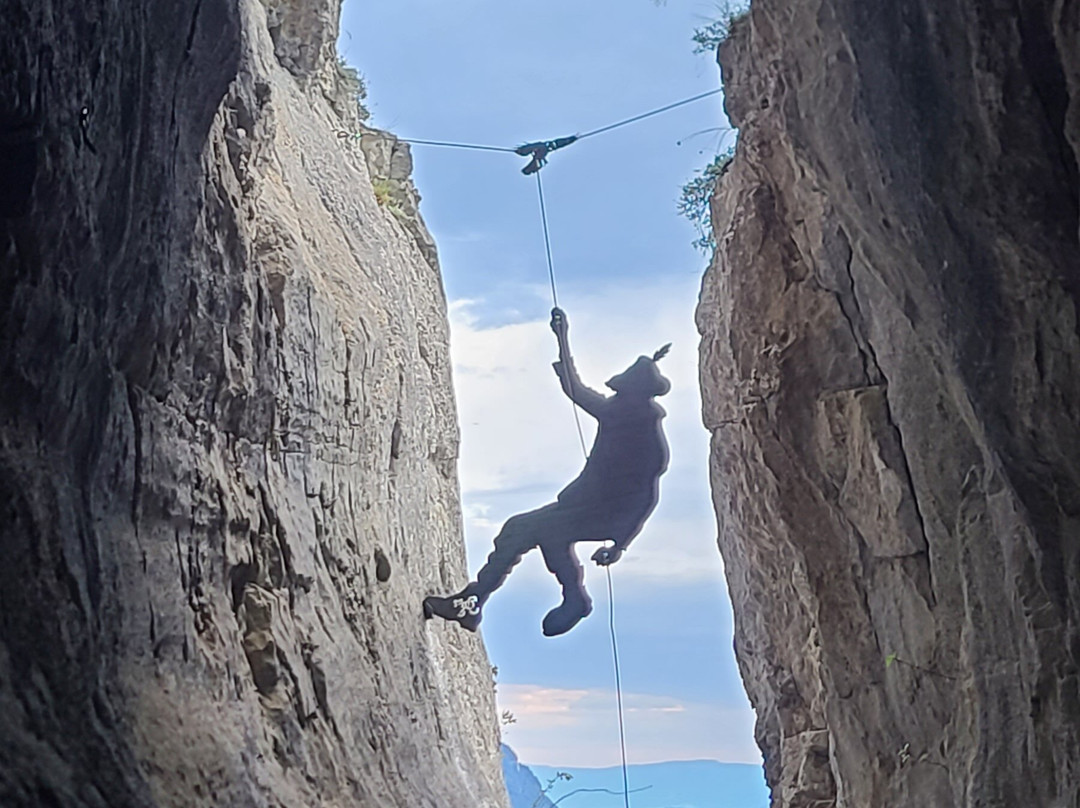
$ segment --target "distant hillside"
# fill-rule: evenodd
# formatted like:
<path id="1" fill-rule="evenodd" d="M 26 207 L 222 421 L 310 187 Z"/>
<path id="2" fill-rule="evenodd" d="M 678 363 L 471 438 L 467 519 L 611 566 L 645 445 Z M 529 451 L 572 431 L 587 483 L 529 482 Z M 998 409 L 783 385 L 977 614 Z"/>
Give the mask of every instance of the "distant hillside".
<path id="1" fill-rule="evenodd" d="M 769 795 L 761 767 L 756 765 L 725 763 L 708 760 L 676 761 L 630 766 L 628 772 L 631 791 L 647 787 L 632 794 L 633 808 L 769 808 Z M 545 783 L 559 771 L 570 773 L 573 779 L 567 782 L 559 781 L 549 793 L 552 800 L 558 802 L 559 808 L 623 808 L 621 767 L 591 769 L 562 767 L 529 766 L 536 777 Z M 569 795 L 577 789 L 609 789 L 613 794 L 590 791 Z"/>
<path id="2" fill-rule="evenodd" d="M 510 800 L 511 808 L 554 808 L 554 804 L 546 797 L 541 795 L 542 785 L 530 768 L 520 763 L 516 755 L 510 747 L 501 744 L 503 774 Z"/>

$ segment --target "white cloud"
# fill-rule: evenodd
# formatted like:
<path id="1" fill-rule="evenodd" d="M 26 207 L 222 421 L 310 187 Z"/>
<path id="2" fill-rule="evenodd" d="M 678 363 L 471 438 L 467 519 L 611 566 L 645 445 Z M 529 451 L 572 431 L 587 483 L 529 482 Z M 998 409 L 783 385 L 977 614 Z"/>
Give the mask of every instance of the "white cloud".
<path id="1" fill-rule="evenodd" d="M 486 555 L 500 524 L 511 514 L 546 504 L 581 470 L 583 456 L 570 403 L 562 393 L 551 365 L 558 353 L 545 310 L 540 320 L 480 328 L 474 313 L 484 302 L 460 299 L 450 305 L 451 346 L 463 439 L 459 471 L 466 508 L 466 528 L 473 573 Z M 655 285 L 619 286 L 565 301 L 572 347 L 579 372 L 588 385 L 603 390 L 603 381 L 670 340 L 674 347 L 661 366 L 672 382 L 672 392 L 660 401 L 669 413 L 664 425 L 672 451 L 671 467 L 661 482 L 661 504 L 619 565 L 619 575 L 671 582 L 721 578 L 722 565 L 715 543 L 715 523 L 708 491 L 708 435 L 701 425 L 697 375 L 697 335 L 692 321 L 698 280 L 688 277 Z M 586 445 L 591 444 L 596 424 L 587 414 L 579 413 Z M 546 574 L 541 565 L 530 565 L 515 574 L 530 578 Z"/>
<path id="2" fill-rule="evenodd" d="M 529 764 L 574 767 L 601 767 L 619 764 L 618 726 L 615 691 L 596 689 L 563 689 L 529 684 L 499 685 L 497 694 L 500 711 L 510 710 L 517 722 L 503 727 L 504 738 L 515 750 L 521 760 Z M 753 714 L 749 707 L 739 708 L 679 701 L 667 697 L 636 693 L 623 693 L 629 763 L 645 763 L 669 760 L 706 758 L 729 762 L 760 763 L 760 753 L 753 741 Z"/>

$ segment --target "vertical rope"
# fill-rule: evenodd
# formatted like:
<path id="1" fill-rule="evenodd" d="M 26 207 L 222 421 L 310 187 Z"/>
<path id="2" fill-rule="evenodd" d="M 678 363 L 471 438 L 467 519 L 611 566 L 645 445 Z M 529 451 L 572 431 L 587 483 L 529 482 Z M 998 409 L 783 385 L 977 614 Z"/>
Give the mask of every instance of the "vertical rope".
<path id="1" fill-rule="evenodd" d="M 624 717 L 620 668 L 616 637 L 614 618 L 614 601 L 610 565 L 605 567 L 607 578 L 609 613 L 609 624 L 614 666 L 616 689 L 623 785 L 624 807 L 630 808 Z"/>
<path id="2" fill-rule="evenodd" d="M 548 222 L 540 172 L 538 170 L 535 174 L 536 178 L 543 229 L 546 254 L 548 270 L 553 302 L 554 307 L 558 307 L 558 303 L 549 234 Z"/>
<path id="3" fill-rule="evenodd" d="M 606 566 L 609 612 L 609 626 L 615 677 L 623 786 L 624 808 L 630 808 L 628 775 L 626 755 L 625 728 L 620 665 L 615 630 L 613 589 L 610 566 Z M 540 174 L 537 170 L 536 176 L 548 269 L 554 307 L 558 307 L 557 295 L 545 202 Z M 572 407 L 583 454 L 588 460 L 588 454 L 576 405 L 572 401 Z"/>
<path id="4" fill-rule="evenodd" d="M 542 184 L 539 170 L 536 175 L 539 200 L 550 285 L 552 294 L 553 306 L 558 307 L 557 295 L 550 241 L 549 230 Z M 588 453 L 576 404 L 571 402 L 572 409 L 583 456 L 588 460 Z"/>

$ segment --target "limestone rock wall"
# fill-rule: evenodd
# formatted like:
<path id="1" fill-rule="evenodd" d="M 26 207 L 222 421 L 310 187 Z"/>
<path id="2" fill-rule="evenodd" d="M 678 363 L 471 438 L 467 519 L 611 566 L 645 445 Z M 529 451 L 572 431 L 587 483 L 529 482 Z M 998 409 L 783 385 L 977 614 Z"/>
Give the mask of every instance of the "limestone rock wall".
<path id="1" fill-rule="evenodd" d="M 412 808 L 503 808 L 491 671 L 477 637 L 421 619 L 420 598 L 465 581 L 456 473 L 458 434 L 451 384 L 445 304 L 433 246 L 416 212 L 407 147 L 372 130 L 357 144 L 358 114 L 333 56 L 339 10 L 336 0 L 5 1 L 0 9 L 0 499 L 0 803 L 10 808 L 156 806 L 408 806 Z M 394 180 L 394 199 L 375 199 L 372 174 Z"/>
<path id="2" fill-rule="evenodd" d="M 711 468 L 720 542 L 735 610 L 737 656 L 758 719 L 757 732 L 776 808 L 1080 805 L 1080 378 L 1077 299 L 1080 281 L 1077 157 L 1080 146 L 1080 5 L 1073 0 L 991 3 L 977 1 L 756 0 L 720 52 L 729 114 L 740 133 L 735 159 L 721 181 L 711 210 L 719 247 L 705 278 L 698 313 L 705 422 L 713 437 Z"/>

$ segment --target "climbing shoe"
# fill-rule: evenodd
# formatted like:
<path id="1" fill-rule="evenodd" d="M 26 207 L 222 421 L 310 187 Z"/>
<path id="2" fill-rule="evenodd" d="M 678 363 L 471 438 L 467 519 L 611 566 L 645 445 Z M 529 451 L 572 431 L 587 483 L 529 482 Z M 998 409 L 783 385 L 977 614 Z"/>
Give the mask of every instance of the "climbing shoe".
<path id="1" fill-rule="evenodd" d="M 591 600 L 587 595 L 581 596 L 576 595 L 564 599 L 561 604 L 548 612 L 543 621 L 542 626 L 543 634 L 550 637 L 564 634 L 574 627 L 579 621 L 590 614 L 592 610 Z"/>
<path id="2" fill-rule="evenodd" d="M 470 592 L 468 588 L 459 594 L 446 597 L 429 596 L 423 600 L 423 608 L 425 619 L 429 619 L 433 616 L 438 616 L 446 620 L 456 622 L 467 630 L 475 632 L 482 618 L 479 596 Z"/>

